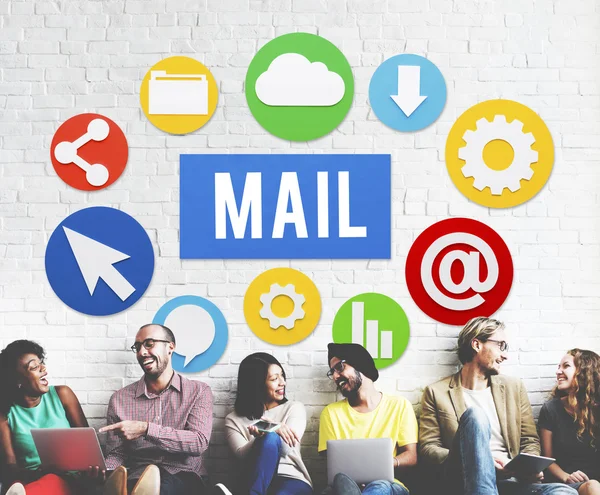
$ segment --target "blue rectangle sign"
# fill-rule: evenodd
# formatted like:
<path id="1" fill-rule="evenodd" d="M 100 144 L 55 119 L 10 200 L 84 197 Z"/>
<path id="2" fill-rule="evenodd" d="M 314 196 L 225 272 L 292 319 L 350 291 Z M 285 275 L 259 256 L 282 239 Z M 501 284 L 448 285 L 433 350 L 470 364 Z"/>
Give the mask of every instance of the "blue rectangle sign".
<path id="1" fill-rule="evenodd" d="M 180 258 L 189 259 L 389 259 L 391 250 L 391 156 L 382 154 L 312 155 L 234 155 L 199 155 L 183 154 L 180 158 Z"/>

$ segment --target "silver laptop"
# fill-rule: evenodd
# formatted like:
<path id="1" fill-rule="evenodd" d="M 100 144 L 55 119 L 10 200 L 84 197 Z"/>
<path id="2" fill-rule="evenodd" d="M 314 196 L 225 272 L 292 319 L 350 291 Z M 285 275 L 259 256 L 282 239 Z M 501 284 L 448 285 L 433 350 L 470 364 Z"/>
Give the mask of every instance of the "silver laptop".
<path id="1" fill-rule="evenodd" d="M 43 468 L 51 467 L 63 471 L 83 471 L 88 470 L 89 466 L 98 466 L 102 469 L 106 469 L 105 461 L 94 428 L 89 427 L 85 428 L 56 428 L 30 429 Z"/>
<path id="2" fill-rule="evenodd" d="M 393 448 L 394 444 L 391 438 L 378 438 L 374 439 L 361 439 L 327 440 L 327 461 L 328 483 L 331 487 L 335 475 L 341 472 L 353 479 L 357 484 L 368 483 L 377 480 L 385 480 L 393 482 L 394 478 L 393 457 Z"/>

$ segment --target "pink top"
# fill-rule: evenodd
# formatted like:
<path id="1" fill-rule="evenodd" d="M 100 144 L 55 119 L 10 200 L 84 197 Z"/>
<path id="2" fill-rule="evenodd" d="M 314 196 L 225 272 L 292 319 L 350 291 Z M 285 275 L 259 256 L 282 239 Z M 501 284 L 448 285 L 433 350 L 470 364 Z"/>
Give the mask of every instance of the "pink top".
<path id="1" fill-rule="evenodd" d="M 127 466 L 129 478 L 134 479 L 140 476 L 146 466 L 152 464 L 162 467 L 172 474 L 184 471 L 202 475 L 207 474 L 203 462 L 203 454 L 208 448 L 212 426 L 212 393 L 210 387 L 202 382 L 187 379 L 175 372 L 170 385 L 158 395 L 148 392 L 144 378 L 115 392 L 110 399 L 107 414 L 107 423 L 112 424 L 125 420 L 147 421 L 149 425 L 147 434 L 133 441 L 128 441 L 121 438 L 113 431 L 108 432 L 106 443 L 106 468 L 112 470 L 121 465 Z"/>

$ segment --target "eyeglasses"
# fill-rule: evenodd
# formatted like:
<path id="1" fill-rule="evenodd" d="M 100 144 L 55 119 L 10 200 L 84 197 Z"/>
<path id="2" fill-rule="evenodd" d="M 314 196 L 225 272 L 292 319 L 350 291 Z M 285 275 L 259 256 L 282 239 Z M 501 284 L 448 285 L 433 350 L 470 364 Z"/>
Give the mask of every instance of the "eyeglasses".
<path id="1" fill-rule="evenodd" d="M 149 349 L 153 348 L 156 342 L 170 343 L 172 341 L 149 338 L 147 339 L 146 339 L 142 342 L 135 342 L 131 347 L 132 352 L 137 353 L 138 353 L 141 348 L 142 344 L 144 348 Z"/>
<path id="2" fill-rule="evenodd" d="M 327 377 L 330 379 L 333 379 L 333 376 L 336 371 L 340 375 L 343 371 L 345 367 L 345 360 L 341 360 L 332 367 L 331 367 L 327 373 Z"/>
<path id="3" fill-rule="evenodd" d="M 43 366 L 45 366 L 45 360 L 41 360 L 37 362 L 33 361 L 29 363 L 27 367 L 27 371 L 34 372 L 41 368 Z"/>
<path id="4" fill-rule="evenodd" d="M 501 352 L 504 352 L 508 350 L 509 348 L 509 346 L 507 342 L 506 341 L 502 341 L 491 339 L 487 339 L 487 342 L 493 342 L 497 343 L 499 347 Z"/>

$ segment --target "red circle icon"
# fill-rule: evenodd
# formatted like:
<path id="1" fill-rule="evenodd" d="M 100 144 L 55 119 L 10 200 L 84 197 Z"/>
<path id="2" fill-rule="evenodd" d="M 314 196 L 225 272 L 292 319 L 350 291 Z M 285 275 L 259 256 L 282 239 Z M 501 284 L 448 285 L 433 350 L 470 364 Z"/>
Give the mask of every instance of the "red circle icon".
<path id="1" fill-rule="evenodd" d="M 128 146 L 126 138 L 119 126 L 110 119 L 98 114 L 87 113 L 74 116 L 62 124 L 55 133 L 51 145 L 50 153 L 53 166 L 60 178 L 69 185 L 77 189 L 88 191 L 98 190 L 109 186 L 119 178 L 125 168 L 128 157 Z"/>
<path id="2" fill-rule="evenodd" d="M 413 299 L 422 311 L 432 318 L 442 323 L 453 325 L 462 325 L 472 318 L 479 316 L 489 317 L 500 308 L 509 294 L 513 279 L 513 266 L 511 254 L 499 234 L 481 222 L 465 218 L 454 218 L 441 221 L 431 226 L 421 233 L 412 245 L 407 258 L 405 272 L 408 289 Z"/>

